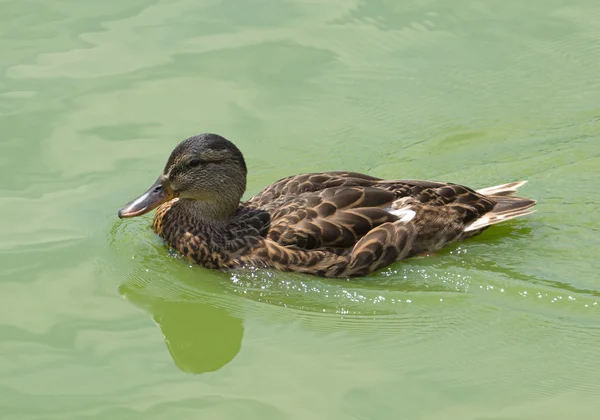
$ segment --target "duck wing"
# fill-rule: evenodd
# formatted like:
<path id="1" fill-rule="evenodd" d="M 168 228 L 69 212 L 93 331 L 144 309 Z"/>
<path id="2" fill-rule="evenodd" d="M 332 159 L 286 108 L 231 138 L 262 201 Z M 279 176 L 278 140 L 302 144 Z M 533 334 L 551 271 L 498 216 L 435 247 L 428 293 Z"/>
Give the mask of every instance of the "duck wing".
<path id="1" fill-rule="evenodd" d="M 287 202 L 272 213 L 271 227 L 267 237 L 272 240 L 286 246 L 295 246 L 306 249 L 312 249 L 324 247 L 344 248 L 353 246 L 357 241 L 371 230 L 384 223 L 396 221 L 398 217 L 385 210 L 395 201 L 396 193 L 372 187 L 343 187 L 329 188 L 319 192 L 305 193 L 301 196 Z"/>
<path id="2" fill-rule="evenodd" d="M 268 211 L 271 217 L 267 238 L 281 245 L 306 249 L 336 248 L 340 251 L 353 246 L 370 231 L 385 223 L 406 220 L 417 224 L 417 235 L 421 230 L 425 236 L 437 236 L 441 232 L 450 237 L 456 236 L 466 224 L 484 214 L 493 207 L 493 202 L 483 195 L 461 185 L 421 180 L 385 180 L 354 172 L 328 172 L 292 176 L 278 181 L 247 201 L 246 205 Z"/>

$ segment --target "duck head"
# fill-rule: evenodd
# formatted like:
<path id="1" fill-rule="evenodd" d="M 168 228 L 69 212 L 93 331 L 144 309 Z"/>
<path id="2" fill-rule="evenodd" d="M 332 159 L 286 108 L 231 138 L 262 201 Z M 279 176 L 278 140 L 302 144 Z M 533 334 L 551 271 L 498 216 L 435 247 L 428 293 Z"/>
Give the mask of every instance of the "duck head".
<path id="1" fill-rule="evenodd" d="M 118 213 L 119 218 L 135 217 L 146 214 L 160 205 L 175 198 L 186 200 L 191 208 L 197 207 L 199 213 L 209 214 L 215 218 L 231 216 L 235 211 L 246 188 L 247 168 L 242 153 L 232 142 L 216 134 L 205 133 L 188 138 L 175 147 L 170 156 L 162 173 L 151 187 L 144 193 L 121 208 Z"/>

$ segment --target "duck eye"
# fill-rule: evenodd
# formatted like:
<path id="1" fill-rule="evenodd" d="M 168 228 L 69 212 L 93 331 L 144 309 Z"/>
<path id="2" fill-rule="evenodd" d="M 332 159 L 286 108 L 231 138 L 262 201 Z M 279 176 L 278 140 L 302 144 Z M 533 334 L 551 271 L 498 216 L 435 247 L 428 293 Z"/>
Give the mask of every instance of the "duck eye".
<path id="1" fill-rule="evenodd" d="M 200 166 L 202 163 L 203 162 L 199 159 L 192 159 L 188 164 L 189 167 L 194 168 Z"/>

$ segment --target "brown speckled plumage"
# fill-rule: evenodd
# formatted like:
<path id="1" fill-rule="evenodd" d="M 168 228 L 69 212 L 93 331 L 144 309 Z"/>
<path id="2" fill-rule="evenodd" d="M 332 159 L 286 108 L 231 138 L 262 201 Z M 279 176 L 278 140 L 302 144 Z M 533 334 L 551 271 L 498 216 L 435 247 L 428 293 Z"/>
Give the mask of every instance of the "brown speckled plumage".
<path id="1" fill-rule="evenodd" d="M 329 277 L 364 276 L 398 261 L 423 252 L 434 252 L 447 245 L 477 234 L 492 224 L 532 212 L 535 201 L 511 196 L 524 182 L 511 183 L 478 191 L 456 184 L 415 180 L 385 180 L 353 172 L 327 172 L 291 176 L 269 186 L 253 197 L 234 208 L 217 194 L 213 196 L 204 192 L 212 188 L 204 183 L 194 185 L 192 193 L 178 191 L 179 180 L 170 180 L 174 197 L 157 208 L 153 224 L 154 231 L 188 259 L 208 268 L 218 269 L 251 266 L 306 273 Z M 217 181 L 223 178 L 221 173 L 240 166 L 237 148 L 223 138 L 212 135 L 195 136 L 195 147 L 181 147 L 176 156 L 172 155 L 169 160 L 183 162 L 191 156 L 202 156 L 212 142 L 221 150 L 233 150 L 230 161 L 205 162 L 206 168 Z M 163 174 L 166 178 L 174 170 L 167 165 Z M 237 190 L 244 191 L 246 168 L 243 164 L 243 188 Z M 217 217 L 221 208 L 226 217 Z M 185 171 L 185 166 L 179 166 L 177 171 Z M 198 171 L 197 177 L 206 176 Z M 210 197 L 204 201 L 197 197 Z"/>

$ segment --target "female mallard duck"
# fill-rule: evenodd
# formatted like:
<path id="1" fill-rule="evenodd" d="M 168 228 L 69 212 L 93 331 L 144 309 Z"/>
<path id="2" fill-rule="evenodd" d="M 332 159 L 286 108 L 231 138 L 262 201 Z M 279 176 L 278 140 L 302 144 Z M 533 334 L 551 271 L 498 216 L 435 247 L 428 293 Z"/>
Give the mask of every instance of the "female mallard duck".
<path id="1" fill-rule="evenodd" d="M 172 152 L 161 175 L 148 191 L 122 208 L 118 214 L 120 218 L 140 216 L 157 207 L 152 229 L 168 243 L 187 258 L 207 268 L 235 268 L 250 266 L 305 273 L 328 277 L 346 277 L 366 275 L 397 261 L 425 252 L 434 252 L 447 245 L 478 234 L 490 225 L 534 212 L 535 200 L 511 196 L 527 181 L 509 183 L 476 191 L 458 184 L 416 180 L 384 180 L 355 172 L 330 172 L 295 175 L 278 181 L 245 202 L 239 203 L 246 188 L 247 169 L 242 153 L 233 143 L 216 134 L 203 134 L 183 140 Z"/>

